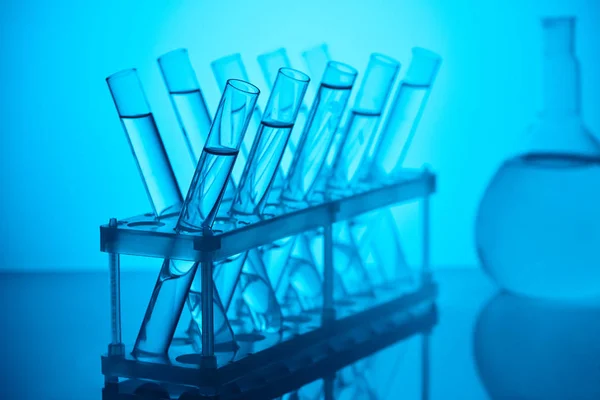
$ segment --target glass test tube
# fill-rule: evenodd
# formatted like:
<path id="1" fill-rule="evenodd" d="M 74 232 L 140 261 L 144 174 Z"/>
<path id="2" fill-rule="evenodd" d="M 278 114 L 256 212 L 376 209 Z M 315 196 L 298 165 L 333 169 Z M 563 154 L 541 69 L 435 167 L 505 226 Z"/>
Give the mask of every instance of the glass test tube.
<path id="1" fill-rule="evenodd" d="M 441 64 L 441 57 L 432 51 L 422 48 L 412 48 L 413 56 L 406 75 L 401 84 L 390 107 L 390 112 L 378 136 L 374 140 L 361 167 L 361 180 L 366 181 L 379 181 L 388 177 L 395 177 L 401 172 L 406 155 L 416 130 Z M 381 271 L 371 271 L 370 275 L 382 273 L 387 283 L 406 278 L 408 268 L 393 215 L 389 208 L 357 217 L 355 221 L 355 228 L 368 230 L 363 236 L 369 245 L 362 245 L 363 251 L 368 247 L 378 260 Z M 385 237 L 388 241 L 376 240 Z M 391 222 L 382 224 L 383 219 Z"/>
<path id="2" fill-rule="evenodd" d="M 379 124 L 384 107 L 387 101 L 400 67 L 400 62 L 381 54 L 375 53 L 370 56 L 367 69 L 361 84 L 352 110 L 347 123 L 344 129 L 344 133 L 340 143 L 340 150 L 336 156 L 328 183 L 329 188 L 344 189 L 352 185 L 357 175 L 357 171 L 363 160 Z"/>
<path id="3" fill-rule="evenodd" d="M 283 201 L 301 202 L 306 200 L 307 195 L 311 189 L 323 165 L 346 105 L 358 72 L 354 68 L 342 63 L 333 61 L 328 63 L 325 71 L 302 136 L 292 163 L 289 175 L 281 197 Z"/>
<path id="4" fill-rule="evenodd" d="M 429 50 L 417 47 L 412 49 L 412 59 L 405 77 L 402 82 L 390 107 L 390 113 L 380 132 L 379 140 L 375 140 L 369 150 L 361 168 L 366 173 L 362 177 L 370 180 L 383 178 L 389 176 L 394 176 L 400 172 L 408 150 L 426 104 L 433 84 L 441 63 L 441 56 Z"/>
<path id="5" fill-rule="evenodd" d="M 207 227 L 211 227 L 216 216 L 227 181 L 230 175 L 238 154 L 252 115 L 259 92 L 258 88 L 244 81 L 233 79 L 229 79 L 227 84 L 205 146 L 180 215 L 178 226 L 181 230 L 192 231 L 201 231 Z"/>
<path id="6" fill-rule="evenodd" d="M 273 87 L 280 68 L 291 68 L 291 63 L 285 49 L 281 48 L 272 52 L 262 54 L 257 57 L 258 62 L 261 68 L 262 72 L 269 87 Z M 298 145 L 308 114 L 308 108 L 303 101 L 297 115 L 296 121 L 282 159 L 281 166 L 284 177 L 289 173 L 290 166 Z"/>
<path id="7" fill-rule="evenodd" d="M 226 85 L 189 190 L 176 227 L 176 232 L 189 231 L 201 231 L 211 227 L 223 195 L 226 182 L 231 174 L 231 170 L 250 120 L 259 92 L 255 86 L 241 80 L 229 80 Z M 162 267 L 140 330 L 134 349 L 134 354 L 163 354 L 167 352 L 194 276 L 200 263 L 165 260 Z M 224 307 L 219 302 L 213 306 L 220 315 L 224 315 Z"/>
<path id="8" fill-rule="evenodd" d="M 157 127 L 144 93 L 136 69 L 129 69 L 112 74 L 106 79 L 130 146 L 132 151 L 155 215 L 158 218 L 178 212 L 181 208 L 183 201 L 179 187 Z"/>
<path id="9" fill-rule="evenodd" d="M 246 215 L 260 215 L 264 208 L 288 141 L 310 80 L 308 76 L 298 71 L 288 68 L 281 68 L 277 76 L 258 132 L 253 145 L 236 195 L 230 212 L 233 216 Z M 260 331 L 280 331 L 282 322 L 281 310 L 273 286 L 278 278 L 268 272 L 257 248 L 248 252 L 246 261 L 241 272 L 240 281 L 242 297 L 250 312 L 255 328 Z"/>
<path id="10" fill-rule="evenodd" d="M 324 43 L 306 50 L 302 52 L 302 56 L 306 64 L 312 77 L 322 77 L 325 70 L 331 58 L 329 52 L 328 45 Z"/>
<path id="11" fill-rule="evenodd" d="M 280 68 L 274 85 L 262 120 L 246 164 L 239 187 L 232 206 L 231 214 L 259 215 L 264 208 L 268 192 L 271 187 L 295 122 L 310 79 L 307 75 L 290 68 Z"/>
<path id="12" fill-rule="evenodd" d="M 244 81 L 249 81 L 248 75 L 240 54 L 236 53 L 231 55 L 220 58 L 211 63 L 211 68 L 221 94 L 225 90 L 226 82 L 230 79 L 236 79 Z M 241 146 L 237 161 L 234 166 L 233 174 L 233 179 L 237 184 L 241 178 L 242 173 L 256 133 L 260 124 L 262 117 L 262 113 L 258 105 L 253 111 L 248 129 Z M 229 188 L 231 197 L 235 194 L 235 188 Z"/>
<path id="13" fill-rule="evenodd" d="M 171 101 L 184 136 L 194 167 L 198 163 L 206 142 L 211 126 L 211 118 L 186 49 L 178 49 L 167 53 L 158 58 L 158 63 L 170 96 Z M 201 274 L 197 273 L 190 288 L 188 299 L 188 305 L 190 309 L 192 318 L 187 331 L 188 336 L 195 340 L 200 336 L 202 323 L 201 302 L 202 281 Z M 226 324 L 219 325 L 219 320 L 221 316 L 216 313 L 215 324 L 223 330 L 222 334 L 217 333 L 215 341 L 232 342 L 234 337 L 227 338 L 227 328 Z M 216 297 L 215 302 L 220 303 L 219 295 L 227 295 L 227 285 L 221 280 L 215 279 Z M 230 175 L 228 187 L 232 191 L 236 188 L 237 182 Z"/>
<path id="14" fill-rule="evenodd" d="M 198 162 L 211 127 L 211 117 L 208 110 L 194 71 L 190 61 L 187 49 L 177 49 L 158 57 L 158 63 L 180 126 L 183 131 L 188 149 L 194 163 Z"/>

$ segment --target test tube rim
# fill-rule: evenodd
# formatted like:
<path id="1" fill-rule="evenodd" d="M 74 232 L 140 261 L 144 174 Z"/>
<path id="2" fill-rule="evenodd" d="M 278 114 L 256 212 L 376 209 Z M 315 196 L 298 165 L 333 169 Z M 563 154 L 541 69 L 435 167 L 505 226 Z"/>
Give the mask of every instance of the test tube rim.
<path id="1" fill-rule="evenodd" d="M 114 73 L 105 78 L 107 82 L 109 82 L 113 81 L 116 79 L 125 77 L 133 73 L 136 77 L 137 75 L 137 68 L 127 68 L 122 70 L 121 70 Z"/>
<path id="2" fill-rule="evenodd" d="M 237 52 L 239 53 L 235 53 L 224 56 L 212 61 L 211 63 L 211 67 L 213 67 L 213 68 L 221 63 L 232 60 L 240 60 L 241 62 L 241 53 Z"/>
<path id="3" fill-rule="evenodd" d="M 313 47 L 308 48 L 301 52 L 302 57 L 306 57 L 309 53 L 318 49 L 322 49 L 327 56 L 329 57 L 329 48 L 328 43 L 324 42 L 322 43 L 317 45 L 311 46 Z"/>
<path id="4" fill-rule="evenodd" d="M 376 52 L 371 54 L 370 59 L 372 59 L 392 67 L 399 67 L 401 63 L 397 60 L 392 57 L 389 56 L 382 53 L 381 53 Z"/>
<path id="5" fill-rule="evenodd" d="M 281 67 L 278 72 L 290 79 L 300 82 L 308 82 L 310 81 L 310 77 L 306 74 L 296 69 L 288 67 Z"/>
<path id="6" fill-rule="evenodd" d="M 550 16 L 544 17 L 541 19 L 542 25 L 544 28 L 553 26 L 560 23 L 561 24 L 565 23 L 571 25 L 568 27 L 572 27 L 576 24 L 577 20 L 578 19 L 574 16 L 570 15 L 565 15 L 563 16 Z"/>
<path id="7" fill-rule="evenodd" d="M 282 47 L 280 47 L 276 49 L 275 50 L 263 53 L 257 56 L 257 60 L 259 60 L 259 62 L 264 59 L 269 58 L 276 54 L 283 54 L 287 57 L 288 57 L 286 48 Z"/>
<path id="8" fill-rule="evenodd" d="M 239 79 L 228 79 L 225 87 L 229 86 L 238 91 L 253 95 L 257 95 L 260 93 L 260 89 L 256 86 L 246 81 Z"/>
<path id="9" fill-rule="evenodd" d="M 412 53 L 414 57 L 426 57 L 431 59 L 437 61 L 441 60 L 442 57 L 437 53 L 431 50 L 427 49 L 423 47 L 413 47 L 412 49 Z"/>
<path id="10" fill-rule="evenodd" d="M 177 48 L 162 54 L 157 59 L 158 62 L 160 63 L 165 57 L 178 53 L 182 53 L 189 54 L 189 52 L 187 48 L 180 47 L 182 48 Z"/>
<path id="11" fill-rule="evenodd" d="M 344 74 L 353 75 L 355 76 L 358 75 L 358 71 L 353 67 L 345 63 L 337 61 L 329 61 L 326 68 L 334 68 L 340 72 Z"/>

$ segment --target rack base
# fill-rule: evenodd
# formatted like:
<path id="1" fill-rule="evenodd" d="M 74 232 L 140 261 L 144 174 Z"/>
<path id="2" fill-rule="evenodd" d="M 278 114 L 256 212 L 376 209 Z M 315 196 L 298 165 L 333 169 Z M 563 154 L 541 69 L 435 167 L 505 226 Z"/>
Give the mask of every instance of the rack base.
<path id="1" fill-rule="evenodd" d="M 170 355 L 169 359 L 140 361 L 128 355 L 121 357 L 102 356 L 102 368 L 106 383 L 103 393 L 103 400 L 145 399 L 201 399 L 212 398 L 221 400 L 246 399 L 267 399 L 283 395 L 319 378 L 334 375 L 336 371 L 397 342 L 417 334 L 429 332 L 438 320 L 435 302 L 437 294 L 437 285 L 431 281 L 423 284 L 419 289 L 347 317 L 331 321 L 314 330 L 298 335 L 288 335 L 279 342 L 254 353 L 246 353 L 242 357 L 215 368 L 200 366 L 200 357 L 188 364 L 178 362 L 185 359 L 194 360 L 193 355 L 181 356 Z M 274 338 L 265 337 L 267 343 Z"/>

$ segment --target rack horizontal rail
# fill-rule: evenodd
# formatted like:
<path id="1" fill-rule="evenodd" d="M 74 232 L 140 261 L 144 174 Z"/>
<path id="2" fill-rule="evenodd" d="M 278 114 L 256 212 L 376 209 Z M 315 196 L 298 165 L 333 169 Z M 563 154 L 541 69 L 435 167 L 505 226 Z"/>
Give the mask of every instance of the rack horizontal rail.
<path id="1" fill-rule="evenodd" d="M 217 222 L 213 228 L 213 235 L 193 234 L 175 234 L 174 229 L 178 216 L 169 216 L 156 221 L 151 213 L 119 221 L 116 227 L 105 225 L 100 226 L 101 240 L 101 251 L 110 253 L 165 258 L 192 261 L 203 261 L 208 257 L 215 261 L 291 236 L 337 222 L 347 220 L 367 212 L 380 208 L 427 196 L 435 192 L 435 175 L 426 169 L 417 170 L 405 169 L 399 178 L 391 182 L 382 183 L 361 191 L 357 191 L 349 195 L 327 200 L 292 211 L 280 210 L 276 214 L 253 220 L 251 217 L 233 222 Z"/>

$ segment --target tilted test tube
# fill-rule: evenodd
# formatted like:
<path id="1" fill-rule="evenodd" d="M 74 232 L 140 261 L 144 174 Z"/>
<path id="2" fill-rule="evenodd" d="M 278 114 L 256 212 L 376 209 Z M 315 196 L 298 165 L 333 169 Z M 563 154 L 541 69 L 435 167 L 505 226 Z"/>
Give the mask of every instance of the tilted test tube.
<path id="1" fill-rule="evenodd" d="M 198 232 L 209 233 L 213 223 L 235 160 L 255 106 L 259 91 L 255 86 L 243 81 L 232 79 L 227 82 L 185 201 L 176 226 L 176 232 Z M 194 276 L 200 263 L 165 260 L 162 267 L 140 330 L 134 349 L 134 354 L 163 354 L 167 352 Z M 224 309 L 217 296 L 212 296 L 214 305 L 202 303 L 202 332 L 209 328 L 214 321 L 213 310 L 220 315 L 224 314 Z M 201 270 L 202 276 L 202 292 L 217 294 L 212 288 L 212 261 L 205 261 Z M 213 335 L 203 335 L 202 350 L 204 355 L 212 356 L 214 349 Z"/>
<path id="2" fill-rule="evenodd" d="M 346 106 L 358 72 L 353 68 L 340 62 L 330 61 L 322 77 L 321 83 L 311 109 L 303 134 L 300 139 L 281 198 L 285 202 L 304 202 L 316 179 L 324 163 L 335 133 Z"/>
<path id="3" fill-rule="evenodd" d="M 211 63 L 212 70 L 220 90 L 222 91 L 224 87 L 224 83 L 229 79 L 238 79 L 248 81 L 248 75 L 240 54 L 236 53 L 231 55 L 220 58 Z M 259 128 L 262 117 L 262 112 L 259 106 L 257 106 L 252 116 L 250 126 L 241 148 L 241 152 L 239 158 L 234 167 L 234 172 L 236 179 L 238 183 L 244 167 L 247 163 L 247 158 L 254 141 L 255 135 Z M 284 178 L 282 171 L 278 171 L 275 182 L 276 186 L 282 186 Z"/>
<path id="4" fill-rule="evenodd" d="M 366 185 L 392 178 L 398 178 L 403 168 L 403 163 L 419 123 L 441 64 L 441 57 L 433 51 L 418 47 L 412 49 L 412 58 L 406 75 L 402 81 L 390 106 L 389 114 L 378 135 L 372 143 L 360 169 L 361 177 Z M 389 283 L 406 277 L 406 262 L 394 217 L 390 209 L 383 209 L 356 217 L 354 231 L 362 232 L 357 240 L 358 248 L 371 251 L 377 258 L 376 264 L 381 271 L 371 270 L 371 276 L 384 275 L 380 277 Z M 388 240 L 377 240 L 384 237 Z"/>
<path id="5" fill-rule="evenodd" d="M 231 210 L 231 214 L 259 215 L 263 210 L 266 203 L 267 195 L 271 188 L 285 148 L 289 139 L 310 80 L 308 76 L 291 68 L 280 68 L 273 86 L 264 114 L 249 155 Z"/>
<path id="6" fill-rule="evenodd" d="M 184 134 L 187 147 L 194 163 L 198 162 L 209 132 L 211 124 L 211 117 L 207 107 L 186 49 L 176 49 L 161 56 L 157 59 L 174 110 L 181 128 Z"/>
<path id="7" fill-rule="evenodd" d="M 291 63 L 285 49 L 281 48 L 274 51 L 259 55 L 257 59 L 266 82 L 271 88 L 274 84 L 280 68 L 291 68 Z M 281 166 L 283 176 L 287 176 L 302 133 L 308 116 L 308 108 L 303 101 L 297 115 L 296 121 L 282 159 Z"/>
<path id="8" fill-rule="evenodd" d="M 235 217 L 246 215 L 260 215 L 263 211 L 274 180 L 292 131 L 310 79 L 307 75 L 289 68 L 281 68 L 278 73 L 259 130 L 257 134 L 235 198 L 230 213 Z M 277 297 L 273 287 L 276 283 L 277 277 L 268 273 L 258 250 L 253 248 L 248 254 L 248 258 L 242 269 L 239 283 L 243 299 L 248 308 L 255 327 L 258 331 L 279 331 L 282 326 L 282 316 Z"/>
<path id="9" fill-rule="evenodd" d="M 370 57 L 366 72 L 361 83 L 356 99 L 344 130 L 343 136 L 340 143 L 340 150 L 336 156 L 328 181 L 328 187 L 335 189 L 346 189 L 354 183 L 358 170 L 366 156 L 369 147 L 379 126 L 381 116 L 398 73 L 400 66 L 399 62 L 382 54 L 374 53 Z"/>
<path id="10" fill-rule="evenodd" d="M 157 60 L 175 112 L 191 157 L 193 161 L 193 166 L 197 165 L 204 148 L 211 126 L 211 118 L 186 49 L 176 49 L 160 56 Z M 200 338 L 202 321 L 201 316 L 201 299 L 202 283 L 201 274 L 196 273 L 189 292 L 188 303 L 192 317 L 187 332 L 188 337 L 194 340 Z M 215 323 L 222 331 L 216 333 L 215 340 L 220 343 L 233 343 L 233 335 L 225 324 Z M 223 200 L 233 197 L 234 191 L 241 176 L 234 177 L 232 172 Z M 222 296 L 227 289 L 226 283 L 216 279 L 217 275 L 215 269 L 215 282 L 216 292 Z M 215 302 L 219 303 L 217 294 Z"/>
<path id="11" fill-rule="evenodd" d="M 179 187 L 153 116 L 143 90 L 136 69 L 129 69 L 115 73 L 106 79 L 123 127 L 133 154 L 156 218 L 176 213 L 180 211 L 183 201 Z"/>
<path id="12" fill-rule="evenodd" d="M 380 132 L 380 139 L 373 142 L 361 169 L 365 171 L 364 178 L 368 180 L 379 180 L 385 177 L 392 177 L 398 174 L 403 167 L 403 163 L 417 128 L 431 91 L 434 82 L 441 64 L 441 56 L 429 50 L 417 47 L 412 49 L 412 59 L 405 77 L 402 81 L 393 101 L 390 107 L 389 115 Z"/>

